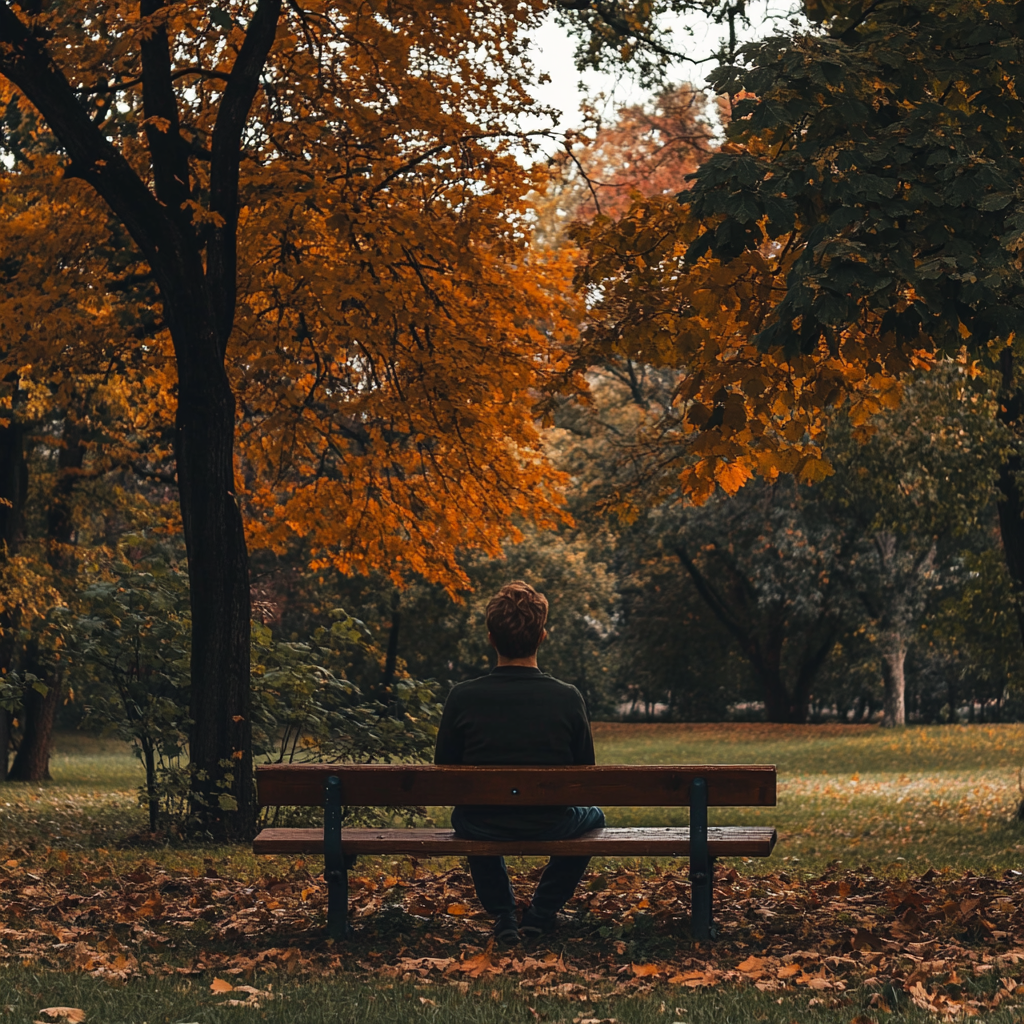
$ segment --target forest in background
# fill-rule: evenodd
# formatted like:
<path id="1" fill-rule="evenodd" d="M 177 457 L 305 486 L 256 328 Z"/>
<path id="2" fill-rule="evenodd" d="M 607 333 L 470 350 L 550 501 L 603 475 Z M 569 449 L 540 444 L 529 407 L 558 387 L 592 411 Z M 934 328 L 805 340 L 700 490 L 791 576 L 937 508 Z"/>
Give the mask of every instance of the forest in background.
<path id="1" fill-rule="evenodd" d="M 937 2 L 917 29 L 887 10 L 852 19 L 845 5 L 809 10 L 820 28 L 725 53 L 711 91 L 661 82 L 650 101 L 591 124 L 549 159 L 508 126 L 530 105 L 525 83 L 507 76 L 523 62 L 517 41 L 541 13 L 476 12 L 434 59 L 451 70 L 467 46 L 493 48 L 472 77 L 430 77 L 415 63 L 446 30 L 444 17 L 367 28 L 388 60 L 334 68 L 333 102 L 360 113 L 325 138 L 322 119 L 295 115 L 296 97 L 260 83 L 252 162 L 236 164 L 244 200 L 218 208 L 210 119 L 222 97 L 216 70 L 164 125 L 144 103 L 111 111 L 104 86 L 82 86 L 92 117 L 139 167 L 152 160 L 156 193 L 179 198 L 190 245 L 236 264 L 237 302 L 212 311 L 232 405 L 233 450 L 214 466 L 188 449 L 183 393 L 200 421 L 209 395 L 183 372 L 188 304 L 126 212 L 97 201 L 105 171 L 69 175 L 66 151 L 16 86 L 18 68 L 6 67 L 1 251 L 6 424 L 0 431 L 2 662 L 0 744 L 13 779 L 43 778 L 55 724 L 111 731 L 139 745 L 152 814 L 205 797 L 226 814 L 236 810 L 247 757 L 421 757 L 448 686 L 487 670 L 483 604 L 502 582 L 522 577 L 547 594 L 553 608 L 541 666 L 584 692 L 593 717 L 916 723 L 1022 719 L 1020 589 L 1014 577 L 1020 443 L 1013 284 L 1004 284 L 1020 249 L 1010 236 L 1018 186 L 993 164 L 973 186 L 943 170 L 960 158 L 970 117 L 984 120 L 983 144 L 1010 162 L 1017 136 L 993 115 L 1017 22 L 997 3 L 969 12 Z M 860 256 L 855 232 L 899 199 L 927 221 L 931 193 L 886 191 L 885 175 L 926 177 L 946 195 L 943 224 L 969 248 L 935 267 L 936 226 L 929 220 L 910 264 Z M 201 786 L 183 766 L 216 665 L 229 646 L 244 677 L 244 736 L 213 748 Z M 887 47 L 923 55 L 900 136 L 884 99 L 845 96 L 863 87 L 857 68 Z M 190 494 L 224 481 L 229 498 L 224 550 L 201 554 L 180 513 L 181 451 L 196 459 Z M 929 33 L 980 33 L 989 32 L 992 96 L 967 89 L 978 66 L 929 67 Z M 248 594 L 203 607 L 195 570 L 230 550 L 246 555 Z M 239 19 L 158 19 L 158 36 L 192 37 L 224 61 L 223 40 L 254 38 Z M 287 51 L 284 35 L 266 45 L 282 76 L 299 74 L 316 49 Z M 620 27 L 588 14 L 583 49 L 596 61 Z M 835 134 L 855 123 L 876 148 L 839 160 Z M 218 649 L 210 622 L 248 603 L 252 612 Z M 409 103 L 378 109 L 366 99 L 383 80 Z M 962 103 L 935 107 L 930 90 L 940 75 Z M 237 248 L 221 239 L 225 209 L 234 212 Z M 639 34 L 635 53 L 657 64 L 653 37 Z M 801 117 L 801 147 L 779 142 Z M 165 158 L 195 184 L 161 176 Z M 808 88 L 792 90 L 798 50 Z M 829 165 L 826 188 L 805 166 Z M 995 256 L 977 239 L 1007 239 Z M 808 104 L 832 118 L 808 125 Z M 968 233 L 951 209 L 972 211 Z M 170 125 L 182 148 L 164 151 Z"/>

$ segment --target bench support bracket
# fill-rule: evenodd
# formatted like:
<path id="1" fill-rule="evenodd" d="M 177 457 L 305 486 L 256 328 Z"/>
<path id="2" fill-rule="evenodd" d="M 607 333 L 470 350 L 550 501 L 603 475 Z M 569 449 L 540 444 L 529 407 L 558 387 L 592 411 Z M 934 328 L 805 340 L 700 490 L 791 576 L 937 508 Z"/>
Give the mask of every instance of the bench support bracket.
<path id="1" fill-rule="evenodd" d="M 706 942 L 715 937 L 716 931 L 713 924 L 713 909 L 712 904 L 714 860 L 708 854 L 708 796 L 707 783 L 704 778 L 695 778 L 691 784 L 690 797 L 690 869 L 691 891 L 691 930 L 695 941 Z"/>
<path id="2" fill-rule="evenodd" d="M 342 790 L 340 777 L 332 775 L 328 779 L 325 789 L 324 814 L 324 874 L 328 889 L 328 936 L 339 941 L 350 937 L 352 930 L 348 920 L 348 876 L 346 860 L 342 852 Z"/>

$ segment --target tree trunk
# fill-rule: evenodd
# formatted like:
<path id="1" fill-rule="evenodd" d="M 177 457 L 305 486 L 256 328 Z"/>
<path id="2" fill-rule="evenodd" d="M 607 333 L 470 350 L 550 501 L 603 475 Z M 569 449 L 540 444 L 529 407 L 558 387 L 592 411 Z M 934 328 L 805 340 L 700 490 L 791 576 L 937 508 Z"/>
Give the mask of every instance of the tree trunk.
<path id="1" fill-rule="evenodd" d="M 1020 474 L 1024 471 L 1024 461 L 1019 453 L 1014 452 L 1000 467 L 997 483 L 1002 499 L 997 502 L 1000 531 L 1005 561 L 1010 579 L 1019 631 L 1024 644 L 1024 494 L 1022 494 Z M 1007 347 L 1001 354 L 1000 361 L 1002 375 L 997 418 L 1016 435 L 1021 427 L 1021 415 L 1024 410 L 1024 396 L 1019 388 L 1014 386 L 1014 365 L 1012 351 Z"/>
<path id="2" fill-rule="evenodd" d="M 176 449 L 180 503 L 188 559 L 192 621 L 190 729 L 191 811 L 201 828 L 217 838 L 249 839 L 255 818 L 252 770 L 250 707 L 250 589 L 247 551 L 241 515 L 234 492 L 234 450 L 235 400 L 213 339 L 175 338 L 176 350 L 192 350 L 178 362 L 180 376 L 176 431 Z"/>
<path id="3" fill-rule="evenodd" d="M 51 779 L 49 767 L 54 722 L 62 690 L 59 676 L 47 677 L 47 692 L 45 696 L 32 687 L 26 687 L 23 710 L 24 724 L 22 739 L 8 776 L 11 781 L 42 781 Z"/>
<path id="4" fill-rule="evenodd" d="M 73 514 L 73 495 L 79 480 L 85 454 L 83 439 L 78 424 L 67 414 L 64 423 L 62 442 L 58 455 L 58 472 L 55 487 L 50 496 L 46 511 L 47 533 L 47 558 L 51 566 L 61 572 L 68 572 L 74 567 L 73 550 L 77 537 L 77 530 Z"/>
<path id="5" fill-rule="evenodd" d="M 384 669 L 382 674 L 381 687 L 381 703 L 389 703 L 390 697 L 390 690 L 394 682 L 397 660 L 397 655 L 401 621 L 401 613 L 396 599 L 393 603 L 391 615 L 391 621 Z"/>
<path id="6" fill-rule="evenodd" d="M 156 774 L 154 750 L 152 741 L 142 740 L 146 777 L 146 784 L 149 821 L 149 829 L 152 834 L 157 831 L 159 802 L 156 792 Z"/>
<path id="7" fill-rule="evenodd" d="M 904 668 L 906 653 L 906 645 L 901 635 L 896 635 L 886 647 L 881 656 L 881 661 L 884 684 L 884 712 L 882 724 L 884 728 L 902 727 L 906 724 L 905 703 L 905 681 Z"/>
<path id="8" fill-rule="evenodd" d="M 76 534 L 72 511 L 72 499 L 84 458 L 85 450 L 77 425 L 66 416 L 63 434 L 63 442 L 58 457 L 58 478 L 47 508 L 47 560 L 59 572 L 68 572 L 73 566 L 72 550 Z M 51 668 L 39 673 L 49 688 L 45 697 L 30 687 L 26 687 L 23 712 L 23 737 L 9 777 L 18 781 L 40 781 L 50 779 L 49 764 L 53 729 L 62 691 L 62 680 L 59 672 Z M 34 660 L 38 662 L 38 649 Z"/>
<path id="9" fill-rule="evenodd" d="M 24 425 L 14 417 L 15 395 L 12 399 L 9 424 L 0 428 L 0 565 L 18 551 L 23 534 L 24 512 L 28 486 L 28 468 L 24 453 Z M 17 626 L 16 615 L 7 610 L 0 612 L 0 672 L 5 674 L 11 670 L 15 649 L 14 637 Z M 0 707 L 0 782 L 9 778 L 8 768 L 11 743 L 11 715 Z"/>
<path id="10" fill-rule="evenodd" d="M 4 708 L 0 708 L 0 782 L 6 781 L 8 777 L 9 750 L 10 748 L 10 715 Z"/>
<path id="11" fill-rule="evenodd" d="M 756 644 L 748 644 L 745 651 L 761 687 L 765 705 L 765 714 L 768 721 L 774 723 L 786 723 L 794 721 L 794 710 L 799 716 L 799 709 L 794 709 L 790 696 L 782 678 L 781 667 L 782 648 L 781 637 L 772 636 L 766 645 Z M 806 705 L 803 710 L 806 718 Z M 804 720 L 798 717 L 797 721 Z"/>

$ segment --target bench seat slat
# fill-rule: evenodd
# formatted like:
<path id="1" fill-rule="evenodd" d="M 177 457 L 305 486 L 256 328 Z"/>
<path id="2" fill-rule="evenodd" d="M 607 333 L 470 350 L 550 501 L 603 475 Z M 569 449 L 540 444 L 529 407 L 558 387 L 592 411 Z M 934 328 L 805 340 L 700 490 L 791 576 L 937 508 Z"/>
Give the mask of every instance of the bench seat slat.
<path id="1" fill-rule="evenodd" d="M 645 827 L 641 828 L 606 828 L 593 830 L 576 839 L 543 842 L 534 840 L 489 842 L 460 839 L 449 829 L 342 829 L 343 852 L 347 854 L 411 854 L 440 856 L 449 855 L 627 856 L 634 855 L 665 856 L 688 856 L 690 852 L 689 828 L 685 827 Z M 708 827 L 708 851 L 711 857 L 743 856 L 766 857 L 771 853 L 777 839 L 776 830 L 770 827 Z M 323 829 L 311 828 L 268 828 L 260 832 L 253 844 L 254 852 L 260 854 L 323 854 Z"/>
<path id="2" fill-rule="evenodd" d="M 327 778 L 336 774 L 342 781 L 342 804 L 350 806 L 552 805 L 645 806 L 685 806 L 690 804 L 690 785 L 696 777 L 707 779 L 709 806 L 774 806 L 776 802 L 776 771 L 774 765 L 588 766 L 536 767 L 302 764 L 257 766 L 256 772 L 259 806 L 322 806 Z"/>

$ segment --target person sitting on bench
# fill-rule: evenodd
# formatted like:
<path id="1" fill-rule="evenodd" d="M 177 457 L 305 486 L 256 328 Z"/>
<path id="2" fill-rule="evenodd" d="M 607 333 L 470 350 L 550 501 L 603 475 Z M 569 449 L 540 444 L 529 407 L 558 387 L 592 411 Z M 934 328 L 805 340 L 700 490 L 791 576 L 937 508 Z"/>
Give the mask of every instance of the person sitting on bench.
<path id="1" fill-rule="evenodd" d="M 586 704 L 578 689 L 539 670 L 536 651 L 546 635 L 548 600 L 523 580 L 506 584 L 489 602 L 486 609 L 487 638 L 497 654 L 497 666 L 488 675 L 456 684 L 447 697 L 437 737 L 434 760 L 437 765 L 528 765 L 535 766 L 594 765 L 595 755 Z M 487 912 L 495 917 L 494 935 L 502 944 L 539 936 L 555 927 L 557 913 L 570 898 L 588 866 L 589 857 L 552 856 L 543 873 L 531 903 L 517 927 L 515 898 L 502 856 L 467 858 L 478 897 Z M 569 840 L 606 824 L 603 812 L 597 807 L 531 806 L 455 806 L 450 820 L 457 837 L 475 840 Z"/>

